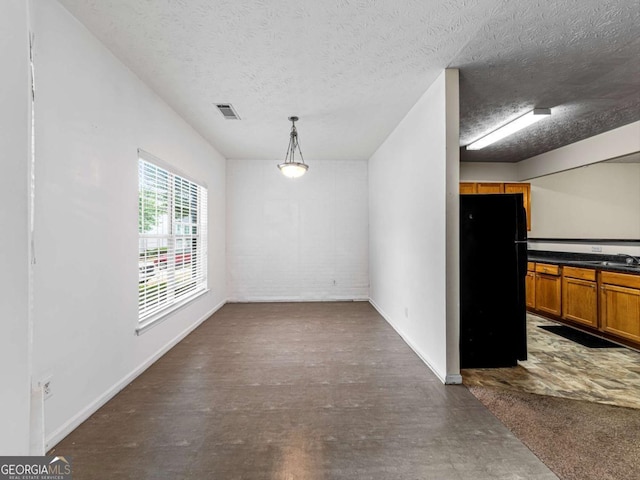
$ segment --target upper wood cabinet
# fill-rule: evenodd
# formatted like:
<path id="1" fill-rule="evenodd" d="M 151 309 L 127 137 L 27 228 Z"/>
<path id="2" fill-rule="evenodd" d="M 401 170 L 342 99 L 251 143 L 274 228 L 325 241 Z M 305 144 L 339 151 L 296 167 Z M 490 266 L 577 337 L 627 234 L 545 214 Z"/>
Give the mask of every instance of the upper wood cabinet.
<path id="1" fill-rule="evenodd" d="M 523 203 L 526 211 L 527 223 L 527 231 L 531 230 L 531 196 L 530 183 L 507 183 L 485 182 L 460 182 L 460 194 L 491 194 L 514 193 L 521 193 L 523 196 Z"/>
<path id="2" fill-rule="evenodd" d="M 461 182 L 460 185 L 460 194 L 474 194 L 478 193 L 477 190 L 477 185 L 476 183 L 468 182 Z"/>
<path id="3" fill-rule="evenodd" d="M 504 188 L 504 183 L 477 183 L 477 192 L 475 193 L 482 194 L 498 194 L 505 193 Z"/>
<path id="4" fill-rule="evenodd" d="M 527 230 L 531 230 L 531 217 L 530 213 L 531 209 L 530 196 L 530 183 L 504 183 L 504 193 L 520 193 L 523 195 L 523 199 L 524 207 L 527 213 Z"/>

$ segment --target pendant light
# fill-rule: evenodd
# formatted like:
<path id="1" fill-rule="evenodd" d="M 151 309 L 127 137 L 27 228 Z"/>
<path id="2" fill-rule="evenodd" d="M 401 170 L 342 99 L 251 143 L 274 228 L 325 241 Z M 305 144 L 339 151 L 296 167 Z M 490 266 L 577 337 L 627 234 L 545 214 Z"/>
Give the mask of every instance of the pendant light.
<path id="1" fill-rule="evenodd" d="M 297 178 L 305 174 L 309 167 L 304 161 L 298 141 L 297 128 L 296 130 L 295 122 L 299 120 L 295 115 L 288 118 L 292 123 L 292 128 L 291 128 L 289 145 L 287 151 L 284 163 L 277 164 L 282 174 L 289 178 Z M 295 150 L 297 149 L 300 157 L 300 161 L 296 161 L 295 156 Z"/>

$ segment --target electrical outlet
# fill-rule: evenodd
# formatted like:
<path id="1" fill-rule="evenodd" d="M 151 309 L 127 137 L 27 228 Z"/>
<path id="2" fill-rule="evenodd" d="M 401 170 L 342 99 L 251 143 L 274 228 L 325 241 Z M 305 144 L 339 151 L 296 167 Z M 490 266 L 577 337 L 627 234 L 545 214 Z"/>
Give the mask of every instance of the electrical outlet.
<path id="1" fill-rule="evenodd" d="M 598 253 L 602 252 L 602 247 L 600 246 L 592 246 L 591 248 L 593 253 L 594 252 Z"/>
<path id="2" fill-rule="evenodd" d="M 52 377 L 48 377 L 44 379 L 43 379 L 40 384 L 43 392 L 43 396 L 44 400 L 46 400 L 51 397 L 53 393 L 52 388 Z"/>
<path id="3" fill-rule="evenodd" d="M 404 311 L 405 317 L 405 318 L 409 318 L 409 312 L 408 307 L 405 307 Z"/>

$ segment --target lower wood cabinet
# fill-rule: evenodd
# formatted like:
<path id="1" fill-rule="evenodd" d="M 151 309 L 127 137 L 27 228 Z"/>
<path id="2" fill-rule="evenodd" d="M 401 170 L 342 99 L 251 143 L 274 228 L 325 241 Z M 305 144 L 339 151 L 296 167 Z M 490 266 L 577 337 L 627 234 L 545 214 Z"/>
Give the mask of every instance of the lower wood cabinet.
<path id="1" fill-rule="evenodd" d="M 528 271 L 526 277 L 525 281 L 526 299 L 526 307 L 534 309 L 536 304 L 535 287 L 535 271 Z"/>
<path id="2" fill-rule="evenodd" d="M 585 330 L 636 348 L 640 348 L 640 274 L 630 274 L 590 268 L 580 268 L 567 265 L 562 267 L 558 265 L 534 262 L 529 262 L 526 280 L 526 305 L 528 310 L 567 324 L 585 328 Z"/>
<path id="3" fill-rule="evenodd" d="M 568 267 L 564 267 L 562 277 L 562 318 L 598 329 L 597 287 L 595 270 Z"/>
<path id="4" fill-rule="evenodd" d="M 536 272 L 535 277 L 535 309 L 541 312 L 548 313 L 557 316 L 561 316 L 562 307 L 561 300 L 561 280 L 559 267 L 555 265 L 537 263 L 535 268 Z"/>
<path id="5" fill-rule="evenodd" d="M 600 301 L 600 323 L 602 331 L 636 342 L 640 342 L 640 275 L 631 275 L 609 272 L 601 272 Z"/>

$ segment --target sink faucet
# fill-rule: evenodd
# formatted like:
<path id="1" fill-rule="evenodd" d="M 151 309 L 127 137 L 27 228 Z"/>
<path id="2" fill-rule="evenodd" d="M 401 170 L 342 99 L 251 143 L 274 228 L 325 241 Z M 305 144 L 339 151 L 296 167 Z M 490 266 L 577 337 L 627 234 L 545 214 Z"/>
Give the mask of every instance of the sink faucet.
<path id="1" fill-rule="evenodd" d="M 640 265 L 640 258 L 627 254 L 621 253 L 616 254 L 620 256 L 626 257 L 626 263 L 630 265 L 635 264 Z"/>

